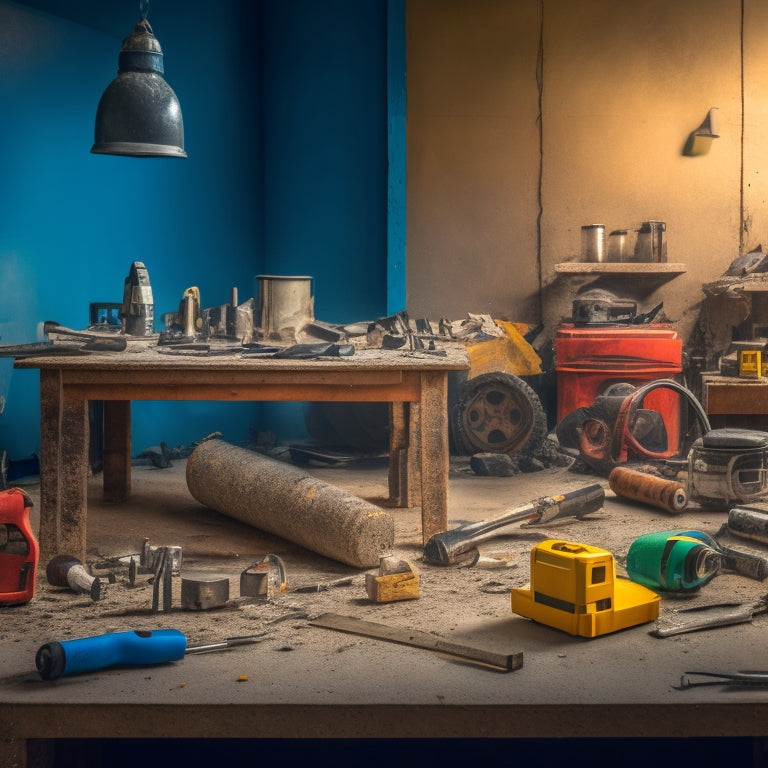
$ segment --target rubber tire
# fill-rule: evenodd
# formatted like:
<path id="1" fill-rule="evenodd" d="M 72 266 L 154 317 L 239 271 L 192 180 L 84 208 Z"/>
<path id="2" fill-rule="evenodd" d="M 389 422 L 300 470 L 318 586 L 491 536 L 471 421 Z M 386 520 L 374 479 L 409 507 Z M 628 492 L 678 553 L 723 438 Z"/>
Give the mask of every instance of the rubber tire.
<path id="1" fill-rule="evenodd" d="M 468 380 L 463 386 L 452 415 L 452 433 L 457 453 L 468 455 L 483 453 L 532 454 L 541 445 L 547 434 L 547 415 L 537 394 L 524 380 L 512 374 L 501 372 L 481 374 Z"/>

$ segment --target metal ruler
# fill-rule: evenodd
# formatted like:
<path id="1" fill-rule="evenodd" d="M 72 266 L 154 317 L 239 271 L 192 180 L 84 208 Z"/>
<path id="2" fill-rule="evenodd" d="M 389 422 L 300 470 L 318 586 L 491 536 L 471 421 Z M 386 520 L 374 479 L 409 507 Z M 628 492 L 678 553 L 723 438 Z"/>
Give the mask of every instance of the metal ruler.
<path id="1" fill-rule="evenodd" d="M 517 670 L 523 666 L 523 653 L 501 654 L 451 642 L 425 632 L 392 627 L 377 623 L 331 613 L 326 613 L 310 621 L 311 625 L 328 628 L 350 633 L 429 650 L 471 661 L 496 668 L 506 672 Z"/>

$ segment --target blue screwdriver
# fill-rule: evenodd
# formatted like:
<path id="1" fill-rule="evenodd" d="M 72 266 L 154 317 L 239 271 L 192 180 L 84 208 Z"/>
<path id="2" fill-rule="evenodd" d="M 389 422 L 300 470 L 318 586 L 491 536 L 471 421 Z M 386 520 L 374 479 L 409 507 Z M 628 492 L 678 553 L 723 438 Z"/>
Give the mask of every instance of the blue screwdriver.
<path id="1" fill-rule="evenodd" d="M 257 642 L 262 635 L 254 635 L 229 638 L 221 642 L 187 645 L 186 636 L 176 629 L 126 631 L 64 641 L 52 641 L 41 646 L 36 655 L 36 666 L 42 680 L 54 680 L 60 677 L 122 665 L 140 666 L 157 664 L 180 660 L 188 653 L 201 653 L 228 649 L 237 645 Z"/>

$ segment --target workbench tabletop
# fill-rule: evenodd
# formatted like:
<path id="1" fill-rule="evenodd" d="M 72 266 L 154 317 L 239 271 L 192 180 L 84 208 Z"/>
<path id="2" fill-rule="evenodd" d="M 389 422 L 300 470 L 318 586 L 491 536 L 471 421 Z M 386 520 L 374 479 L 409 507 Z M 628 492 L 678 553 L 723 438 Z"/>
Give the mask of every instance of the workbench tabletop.
<path id="1" fill-rule="evenodd" d="M 250 356 L 237 352 L 230 354 L 180 354 L 171 352 L 172 346 L 157 346 L 137 345 L 120 352 L 94 352 L 78 355 L 31 356 L 14 360 L 14 368 L 21 369 L 75 370 L 80 369 L 163 369 L 248 370 L 322 370 L 385 370 L 389 369 L 427 371 L 432 370 L 468 370 L 470 366 L 467 350 L 463 344 L 442 344 L 438 350 L 408 350 L 360 349 L 350 356 L 326 356 L 308 359 L 298 359 Z"/>

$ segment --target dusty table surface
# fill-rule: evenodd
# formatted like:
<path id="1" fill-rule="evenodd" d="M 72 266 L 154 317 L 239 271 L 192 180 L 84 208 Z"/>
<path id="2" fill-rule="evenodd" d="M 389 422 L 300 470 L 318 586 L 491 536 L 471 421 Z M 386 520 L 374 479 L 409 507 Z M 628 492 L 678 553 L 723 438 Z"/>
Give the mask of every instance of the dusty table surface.
<path id="1" fill-rule="evenodd" d="M 0 608 L 0 711 L 12 712 L 20 734 L 44 737 L 113 735 L 238 737 L 493 736 L 753 736 L 767 733 L 768 688 L 734 689 L 721 686 L 676 690 L 682 675 L 691 670 L 722 672 L 768 669 L 765 648 L 768 615 L 738 626 L 701 631 L 663 639 L 651 636 L 652 623 L 590 639 L 573 636 L 511 613 L 510 590 L 528 584 L 530 548 L 544 539 L 557 538 L 604 547 L 621 563 L 633 538 L 643 533 L 682 528 L 715 534 L 728 516 L 690 506 L 681 516 L 616 498 L 604 479 L 559 467 L 508 477 L 475 476 L 466 460 L 453 458 L 449 499 L 451 524 L 488 519 L 534 499 L 600 482 L 606 489 L 605 507 L 587 518 L 534 527 L 511 526 L 480 546 L 481 554 L 506 561 L 506 567 L 437 567 L 421 562 L 420 509 L 390 509 L 395 521 L 395 554 L 416 566 L 420 576 L 419 599 L 378 605 L 367 598 L 363 572 L 332 561 L 200 506 L 186 488 L 184 460 L 168 468 L 134 467 L 133 496 L 124 504 L 100 503 L 100 476 L 90 481 L 87 566 L 100 576 L 115 575 L 100 601 L 47 584 L 42 562 L 35 597 L 26 605 Z M 189 643 L 212 642 L 235 636 L 261 634 L 256 644 L 151 667 L 109 669 L 44 683 L 35 672 L 35 653 L 43 643 L 118 631 L 175 627 L 186 634 Z M 182 546 L 184 567 L 227 574 L 232 585 L 227 606 L 207 611 L 183 611 L 176 596 L 172 612 L 152 612 L 151 575 L 139 574 L 133 587 L 129 586 L 126 557 L 138 553 L 145 538 L 154 546 Z M 326 611 L 426 633 L 503 654 L 523 652 L 523 668 L 505 674 L 424 650 L 312 626 L 310 621 Z M 323 480 L 385 507 L 387 493 L 387 459 L 383 457 L 310 470 Z M 680 608 L 722 602 L 749 602 L 765 594 L 765 583 L 724 572 L 694 595 L 662 597 L 661 617 L 670 616 Z M 240 573 L 265 554 L 276 554 L 286 565 L 287 588 L 263 602 L 238 599 Z M 353 584 L 315 592 L 295 592 L 294 588 L 326 582 L 351 575 Z M 34 501 L 37 487 L 25 486 Z"/>
<path id="2" fill-rule="evenodd" d="M 210 354 L 174 351 L 173 345 L 163 346 L 131 341 L 125 351 L 117 352 L 92 352 L 82 355 L 39 355 L 16 359 L 13 366 L 20 369 L 49 368 L 93 369 L 118 367 L 127 369 L 164 368 L 190 369 L 203 367 L 210 370 L 288 370 L 295 368 L 330 371 L 357 368 L 372 370 L 421 370 L 428 369 L 465 370 L 470 367 L 466 345 L 458 343 L 440 343 L 436 351 L 409 349 L 384 350 L 375 348 L 356 349 L 352 356 L 324 356 L 308 359 L 261 356 L 249 356 L 240 352 L 241 347 L 237 346 L 231 354 Z"/>

